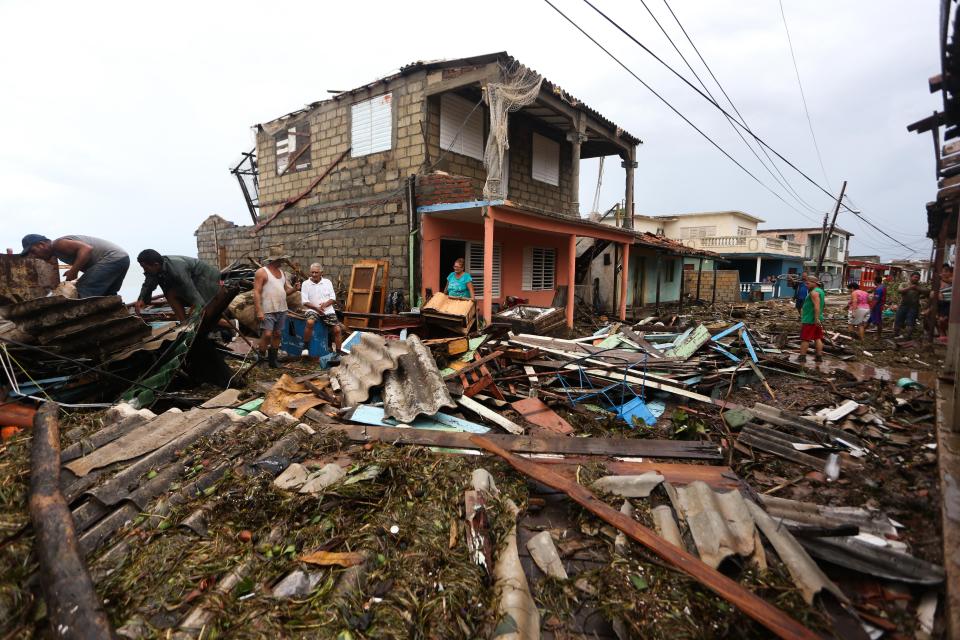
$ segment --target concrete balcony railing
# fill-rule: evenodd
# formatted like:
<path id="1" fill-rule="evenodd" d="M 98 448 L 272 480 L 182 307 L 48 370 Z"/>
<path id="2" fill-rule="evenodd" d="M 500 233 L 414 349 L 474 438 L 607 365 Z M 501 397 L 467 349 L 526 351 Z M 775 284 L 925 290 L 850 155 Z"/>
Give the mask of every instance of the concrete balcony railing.
<path id="1" fill-rule="evenodd" d="M 766 253 L 802 257 L 804 248 L 800 244 L 770 237 L 737 235 L 735 236 L 711 236 L 683 240 L 684 244 L 693 248 L 704 249 L 723 254 L 762 254 Z"/>

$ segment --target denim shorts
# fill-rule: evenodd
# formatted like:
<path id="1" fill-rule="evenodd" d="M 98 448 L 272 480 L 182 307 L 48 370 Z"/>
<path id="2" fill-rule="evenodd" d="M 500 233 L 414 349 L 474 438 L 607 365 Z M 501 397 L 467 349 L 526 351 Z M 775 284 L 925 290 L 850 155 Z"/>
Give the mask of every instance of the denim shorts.
<path id="1" fill-rule="evenodd" d="M 286 325 L 287 311 L 280 311 L 278 312 L 265 313 L 264 318 L 261 322 L 260 328 L 262 332 L 282 332 Z"/>

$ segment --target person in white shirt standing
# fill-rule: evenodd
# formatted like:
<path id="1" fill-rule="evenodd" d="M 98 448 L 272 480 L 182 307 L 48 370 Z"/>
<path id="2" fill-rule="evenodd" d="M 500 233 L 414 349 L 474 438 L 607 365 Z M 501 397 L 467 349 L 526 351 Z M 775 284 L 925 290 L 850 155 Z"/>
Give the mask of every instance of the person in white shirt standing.
<path id="1" fill-rule="evenodd" d="M 255 272 L 254 287 L 254 303 L 256 316 L 260 324 L 261 334 L 259 342 L 259 353 L 262 359 L 265 350 L 268 355 L 269 367 L 279 368 L 277 359 L 282 331 L 285 327 L 288 308 L 286 296 L 296 290 L 288 282 L 280 266 L 287 256 L 270 256 L 266 262 L 266 266 L 260 268 Z"/>
<path id="2" fill-rule="evenodd" d="M 315 324 L 319 319 L 328 327 L 332 334 L 335 347 L 335 353 L 339 353 L 342 342 L 342 333 L 340 324 L 335 311 L 336 295 L 334 288 L 330 280 L 323 277 L 323 267 L 318 262 L 310 265 L 310 278 L 301 284 L 301 297 L 303 306 L 307 309 L 306 314 L 306 326 L 303 337 L 304 347 L 301 355 L 305 357 L 309 355 L 309 345 L 312 338 Z"/>

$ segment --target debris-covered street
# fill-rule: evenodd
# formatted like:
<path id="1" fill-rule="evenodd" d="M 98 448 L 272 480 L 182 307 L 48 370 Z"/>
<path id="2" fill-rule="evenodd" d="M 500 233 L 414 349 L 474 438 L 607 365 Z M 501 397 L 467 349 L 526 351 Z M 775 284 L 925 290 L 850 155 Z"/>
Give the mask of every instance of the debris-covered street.
<path id="1" fill-rule="evenodd" d="M 60 5 L 56 25 L 30 5 L 0 6 L 0 30 L 0 50 L 18 61 L 0 122 L 39 124 L 4 136 L 23 158 L 9 163 L 0 148 L 0 210 L 10 211 L 0 263 L 0 640 L 285 638 L 376 639 L 960 639 L 960 394 L 960 305 L 951 304 L 960 231 L 960 110 L 954 93 L 960 49 L 958 0 L 920 8 L 784 2 L 739 13 L 718 5 L 493 4 L 451 33 L 457 12 L 412 11 L 408 6 L 291 5 L 279 22 L 268 7 L 199 6 L 128 20 Z M 917 122 L 927 87 L 937 110 Z M 23 36 L 43 25 L 40 51 Z M 256 14 L 257 34 L 239 29 Z"/>

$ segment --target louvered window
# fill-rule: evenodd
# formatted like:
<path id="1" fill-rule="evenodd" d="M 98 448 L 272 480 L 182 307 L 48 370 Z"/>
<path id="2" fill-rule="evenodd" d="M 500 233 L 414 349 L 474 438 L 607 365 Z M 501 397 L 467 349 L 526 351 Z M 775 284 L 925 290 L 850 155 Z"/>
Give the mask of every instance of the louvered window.
<path id="1" fill-rule="evenodd" d="M 483 109 L 459 96 L 447 93 L 441 96 L 440 139 L 440 145 L 441 149 L 482 160 L 484 151 L 483 138 Z"/>
<path id="2" fill-rule="evenodd" d="M 351 112 L 351 157 L 358 157 L 390 149 L 392 145 L 392 94 L 389 93 L 352 105 Z"/>
<path id="3" fill-rule="evenodd" d="M 717 228 L 714 224 L 710 226 L 688 227 L 681 227 L 681 239 L 688 239 L 708 237 L 713 237 L 717 235 Z"/>
<path id="4" fill-rule="evenodd" d="M 472 242 L 466 242 L 466 269 L 472 278 L 476 296 L 482 298 L 485 286 L 483 265 L 484 259 L 484 243 Z M 493 271 L 492 298 L 499 298 L 501 294 L 501 244 L 495 243 L 493 249 Z"/>
<path id="5" fill-rule="evenodd" d="M 554 248 L 526 247 L 524 253 L 522 280 L 522 289 L 526 291 L 547 291 L 555 289 L 556 252 Z"/>
<path id="6" fill-rule="evenodd" d="M 539 181 L 555 186 L 559 186 L 559 171 L 560 149 L 559 143 L 534 132 L 532 148 L 532 178 Z"/>
<path id="7" fill-rule="evenodd" d="M 276 153 L 276 170 L 278 177 L 293 172 L 311 168 L 311 157 L 310 128 L 308 122 L 303 122 L 296 125 L 291 126 L 275 135 Z"/>

